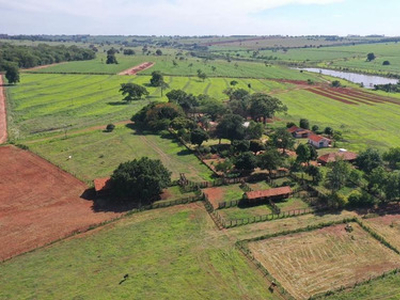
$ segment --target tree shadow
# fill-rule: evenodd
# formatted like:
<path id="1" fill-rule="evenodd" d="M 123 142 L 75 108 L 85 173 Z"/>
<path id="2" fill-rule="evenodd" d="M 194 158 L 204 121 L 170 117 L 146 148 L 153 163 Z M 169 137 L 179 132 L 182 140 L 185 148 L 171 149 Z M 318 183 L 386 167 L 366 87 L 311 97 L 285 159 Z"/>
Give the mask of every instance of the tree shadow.
<path id="1" fill-rule="evenodd" d="M 178 152 L 177 153 L 178 156 L 185 156 L 193 154 L 193 152 L 185 148 Z"/>
<path id="2" fill-rule="evenodd" d="M 120 101 L 117 101 L 113 102 L 107 102 L 108 105 L 115 106 L 127 105 L 128 103 L 129 102 Z"/>

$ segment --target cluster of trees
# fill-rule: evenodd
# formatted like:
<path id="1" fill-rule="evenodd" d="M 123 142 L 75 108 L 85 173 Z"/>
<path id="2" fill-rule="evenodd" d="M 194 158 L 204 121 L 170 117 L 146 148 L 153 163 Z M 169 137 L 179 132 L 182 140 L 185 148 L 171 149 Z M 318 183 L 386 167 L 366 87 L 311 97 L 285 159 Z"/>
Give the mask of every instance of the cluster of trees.
<path id="1" fill-rule="evenodd" d="M 400 166 L 400 147 L 395 148 L 391 148 L 382 155 L 375 149 L 370 148 L 360 153 L 355 163 L 358 168 L 353 168 L 350 163 L 340 160 L 330 164 L 330 169 L 326 175 L 325 186 L 330 189 L 331 193 L 329 200 L 331 205 L 338 207 L 342 207 L 346 206 L 353 207 L 369 207 L 379 203 L 384 203 L 400 199 L 400 173 L 397 171 Z M 346 197 L 337 192 L 345 186 L 352 187 L 359 187 L 359 189 L 355 190 Z"/>
<path id="2" fill-rule="evenodd" d="M 118 62 L 115 55 L 115 54 L 119 51 L 113 48 L 112 48 L 107 51 L 107 55 L 106 64 L 118 64 Z"/>
<path id="3" fill-rule="evenodd" d="M 80 48 L 74 45 L 67 47 L 63 45 L 57 46 L 51 46 L 44 44 L 40 44 L 36 46 L 23 46 L 11 45 L 7 43 L 2 43 L 0 49 L 0 71 L 7 70 L 7 66 L 14 65 L 20 68 L 29 68 L 41 65 L 63 62 L 64 61 L 77 61 L 95 59 L 95 52 L 90 49 Z"/>
<path id="4" fill-rule="evenodd" d="M 111 181 L 112 193 L 115 197 L 135 203 L 140 205 L 145 203 L 146 204 L 153 202 L 157 199 L 164 189 L 168 187 L 171 183 L 171 173 L 168 169 L 164 167 L 160 160 L 154 160 L 147 157 L 142 157 L 140 160 L 136 159 L 123 163 L 121 163 L 111 176 Z"/>
<path id="5" fill-rule="evenodd" d="M 396 84 L 389 83 L 389 84 L 374 85 L 374 89 L 377 90 L 381 90 L 390 93 L 399 93 L 400 91 L 400 82 Z"/>

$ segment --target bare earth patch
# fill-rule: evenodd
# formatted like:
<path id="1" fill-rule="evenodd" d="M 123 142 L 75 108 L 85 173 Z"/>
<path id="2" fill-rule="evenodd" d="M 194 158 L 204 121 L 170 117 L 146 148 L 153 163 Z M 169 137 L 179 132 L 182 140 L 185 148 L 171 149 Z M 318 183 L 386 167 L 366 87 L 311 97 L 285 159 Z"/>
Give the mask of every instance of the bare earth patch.
<path id="1" fill-rule="evenodd" d="M 137 66 L 135 66 L 129 69 L 123 71 L 118 74 L 119 75 L 134 75 L 139 72 L 147 69 L 153 66 L 156 63 L 150 62 L 145 62 Z"/>
<path id="2" fill-rule="evenodd" d="M 306 299 L 313 295 L 363 281 L 387 271 L 400 267 L 400 257 L 395 253 L 381 244 L 357 224 L 353 223 L 353 232 L 349 233 L 344 230 L 345 225 L 339 225 L 328 227 L 318 230 L 268 239 L 250 243 L 249 246 L 255 257 L 282 285 L 295 299 Z"/>
<path id="3" fill-rule="evenodd" d="M 31 153 L 12 146 L 5 146 L 0 148 L 0 261 L 47 244 L 58 239 L 65 237 L 75 232 L 87 230 L 89 226 L 118 217 L 122 213 L 104 212 L 94 212 L 92 208 L 93 202 L 80 197 L 88 187 L 82 182 L 39 157 Z"/>

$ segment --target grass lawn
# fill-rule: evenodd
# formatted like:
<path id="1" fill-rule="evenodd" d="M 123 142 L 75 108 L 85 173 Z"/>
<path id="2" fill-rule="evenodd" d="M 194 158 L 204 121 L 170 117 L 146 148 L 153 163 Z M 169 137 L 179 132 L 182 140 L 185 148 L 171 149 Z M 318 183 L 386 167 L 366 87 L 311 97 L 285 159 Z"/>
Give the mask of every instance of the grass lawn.
<path id="1" fill-rule="evenodd" d="M 0 299 L 134 299 L 184 299 L 277 299 L 268 290 L 268 284 L 259 272 L 251 267 L 244 256 L 235 248 L 230 240 L 216 229 L 203 207 L 194 204 L 185 207 L 181 206 L 155 210 L 133 215 L 98 229 L 15 258 L 0 265 Z M 122 282 L 125 274 L 129 274 L 127 280 Z"/>
<path id="2" fill-rule="evenodd" d="M 268 205 L 258 205 L 260 206 L 246 207 L 245 208 L 239 207 L 233 207 L 219 210 L 220 215 L 227 221 L 239 219 L 245 219 L 250 218 L 267 215 L 268 214 L 272 214 L 272 211 Z"/>
<path id="3" fill-rule="evenodd" d="M 142 107 L 152 101 L 167 101 L 167 96 L 160 97 L 160 92 L 158 88 L 146 86 L 150 94 L 147 99 L 126 104 L 123 100 L 119 91 L 121 83 L 132 82 L 143 85 L 149 84 L 150 76 L 72 75 L 46 74 L 22 74 L 20 83 L 15 86 L 7 87 L 9 134 L 11 139 L 22 139 L 33 136 L 47 135 L 53 133 L 63 133 L 63 128 L 68 128 L 68 130 L 96 125 L 104 125 L 108 123 L 128 120 Z M 227 83 L 234 78 L 218 78 L 208 79 L 203 82 L 195 78 L 187 77 L 166 77 L 165 79 L 169 84 L 171 89 L 181 89 L 196 95 L 204 93 L 221 100 L 227 97 L 223 92 L 227 87 Z M 267 92 L 279 90 L 283 91 L 293 85 L 266 80 L 251 79 L 241 82 L 237 86 L 247 89 L 246 82 L 252 83 L 254 91 L 263 91 Z"/>
<path id="4" fill-rule="evenodd" d="M 384 299 L 400 299 L 400 273 L 396 274 L 393 274 L 381 279 L 373 281 L 367 284 L 356 287 L 354 289 L 336 293 L 335 295 L 326 297 L 321 299 L 338 300 L 354 300 L 363 299 L 367 300 Z"/>
<path id="5" fill-rule="evenodd" d="M 279 209 L 280 207 L 281 212 L 285 212 L 294 210 L 310 208 L 308 207 L 310 206 L 299 198 L 291 198 L 287 199 L 285 200 L 287 201 L 275 202 L 275 203 Z"/>
<path id="6" fill-rule="evenodd" d="M 185 173 L 188 179 L 196 181 L 202 181 L 211 179 L 212 172 L 207 168 L 192 154 L 185 148 L 173 140 L 166 138 L 162 138 L 158 135 L 142 135 L 124 125 L 118 125 L 114 131 L 110 133 L 106 133 L 101 130 L 94 130 L 73 135 L 70 135 L 66 140 L 62 137 L 36 142 L 28 145 L 31 150 L 74 175 L 83 180 L 89 182 L 95 178 L 109 176 L 120 163 L 145 156 L 155 159 L 160 159 L 164 165 L 172 172 L 173 179 L 179 179 L 179 173 Z M 71 155 L 72 159 L 66 160 Z"/>
<path id="7" fill-rule="evenodd" d="M 50 72 L 61 73 L 65 72 L 82 73 L 93 73 L 116 74 L 122 71 L 145 62 L 155 62 L 154 66 L 139 73 L 148 76 L 154 71 L 161 71 L 164 75 L 183 76 L 197 76 L 197 70 L 200 69 L 207 74 L 208 77 L 228 77 L 251 78 L 274 78 L 300 80 L 304 80 L 311 79 L 315 81 L 319 81 L 316 74 L 304 74 L 286 67 L 274 66 L 266 67 L 263 62 L 233 61 L 229 63 L 225 60 L 211 60 L 206 62 L 198 58 L 186 58 L 183 60 L 177 60 L 174 55 L 162 55 L 164 56 L 144 55 L 126 56 L 119 54 L 116 55 L 119 64 L 105 64 L 106 56 L 99 53 L 95 59 L 87 61 L 77 61 L 60 64 L 41 69 L 35 70 L 35 72 Z M 177 65 L 172 64 L 175 60 Z"/>
<path id="8" fill-rule="evenodd" d="M 395 104 L 387 103 L 378 104 L 371 106 L 363 104 L 357 105 L 350 105 L 305 91 L 291 91 L 291 92 L 279 94 L 279 98 L 288 106 L 288 115 L 283 118 L 296 122 L 301 118 L 305 117 L 310 121 L 311 125 L 317 124 L 321 129 L 329 126 L 335 129 L 342 131 L 344 139 L 348 142 L 338 142 L 336 146 L 356 151 L 363 150 L 368 147 L 374 147 L 380 149 L 385 149 L 388 147 L 400 146 L 400 142 L 398 138 L 398 124 L 400 121 L 400 113 L 399 106 Z"/>
<path id="9" fill-rule="evenodd" d="M 240 240 L 257 237 L 258 236 L 265 235 L 266 233 L 271 234 L 296 229 L 319 224 L 325 222 L 338 221 L 342 220 L 346 218 L 351 218 L 357 215 L 353 212 L 345 211 L 335 213 L 317 214 L 311 214 L 303 215 L 296 217 L 292 218 L 278 219 L 270 221 L 264 222 L 254 223 L 244 226 L 233 227 L 228 229 L 228 234 L 236 239 Z"/>

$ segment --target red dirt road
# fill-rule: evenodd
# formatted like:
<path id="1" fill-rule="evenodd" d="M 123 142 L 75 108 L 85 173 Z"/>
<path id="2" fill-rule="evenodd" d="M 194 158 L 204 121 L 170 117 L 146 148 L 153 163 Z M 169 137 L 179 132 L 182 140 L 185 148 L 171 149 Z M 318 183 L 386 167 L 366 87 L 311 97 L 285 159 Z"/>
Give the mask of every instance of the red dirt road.
<path id="1" fill-rule="evenodd" d="M 3 85 L 4 84 L 3 77 L 0 73 L 0 144 L 5 143 L 7 140 L 7 127 L 6 108 L 5 97 L 5 93 Z"/>
<path id="2" fill-rule="evenodd" d="M 24 252 L 29 251 L 76 232 L 86 230 L 89 226 L 118 217 L 122 213 L 106 212 L 93 212 L 92 207 L 93 201 L 82 199 L 81 196 L 87 187 L 84 183 L 30 152 L 11 146 L 2 146 L 0 152 L 0 261 L 7 259 Z"/>
<path id="3" fill-rule="evenodd" d="M 134 75 L 141 71 L 145 70 L 153 66 L 156 63 L 150 62 L 145 62 L 137 66 L 135 66 L 129 69 L 123 71 L 118 74 L 119 75 Z"/>

